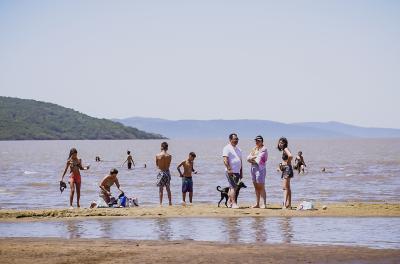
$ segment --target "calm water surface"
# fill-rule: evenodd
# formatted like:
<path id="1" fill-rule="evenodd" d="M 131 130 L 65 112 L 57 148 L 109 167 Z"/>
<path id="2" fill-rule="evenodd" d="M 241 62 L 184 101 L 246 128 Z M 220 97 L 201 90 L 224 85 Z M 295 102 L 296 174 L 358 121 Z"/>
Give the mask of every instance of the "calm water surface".
<path id="1" fill-rule="evenodd" d="M 43 208 L 66 207 L 68 203 L 69 188 L 62 194 L 60 194 L 58 183 L 71 147 L 76 147 L 85 164 L 91 163 L 90 171 L 82 171 L 82 188 L 81 205 L 87 207 L 92 200 L 97 200 L 98 186 L 99 182 L 112 167 L 120 169 L 119 178 L 122 189 L 130 196 L 137 196 L 142 205 L 154 205 L 158 203 L 158 190 L 155 184 L 156 172 L 154 155 L 159 152 L 160 140 L 138 140 L 104 141 L 0 141 L 0 208 Z M 400 195 L 400 139 L 353 139 L 351 140 L 290 140 L 289 147 L 293 153 L 302 150 L 308 167 L 305 175 L 295 175 L 292 184 L 294 204 L 306 200 L 325 203 L 351 201 L 379 201 L 398 202 Z M 215 189 L 216 185 L 227 186 L 221 155 L 223 146 L 228 142 L 221 140 L 169 140 L 170 152 L 173 156 L 171 169 L 172 175 L 171 189 L 174 203 L 179 203 L 181 199 L 181 181 L 175 167 L 186 158 L 190 151 L 196 152 L 195 167 L 200 174 L 194 175 L 194 203 L 218 203 L 219 194 Z M 280 174 L 275 171 L 281 155 L 276 149 L 275 140 L 265 140 L 269 153 L 266 186 L 268 203 L 281 203 L 282 195 Z M 249 204 L 254 202 L 254 192 L 249 171 L 250 167 L 247 162 L 244 166 L 244 182 L 250 187 L 241 191 L 239 202 Z M 125 158 L 127 149 L 132 151 L 137 167 L 131 171 L 120 167 Z M 253 140 L 240 140 L 239 145 L 246 157 L 253 146 Z M 94 163 L 96 154 L 105 161 Z M 322 167 L 327 167 L 327 173 L 320 173 Z"/>
<path id="2" fill-rule="evenodd" d="M 34 222 L 0 223 L 0 237 L 45 237 L 78 238 L 100 238 L 146 240 L 161 240 L 165 241 L 178 240 L 213 241 L 227 243 L 274 243 L 297 244 L 328 245 L 363 246 L 373 248 L 400 248 L 400 234 L 397 230 L 400 225 L 400 218 L 358 218 L 298 217 L 288 218 L 284 217 L 256 218 L 170 218 L 148 219 L 115 219 L 75 220 Z"/>

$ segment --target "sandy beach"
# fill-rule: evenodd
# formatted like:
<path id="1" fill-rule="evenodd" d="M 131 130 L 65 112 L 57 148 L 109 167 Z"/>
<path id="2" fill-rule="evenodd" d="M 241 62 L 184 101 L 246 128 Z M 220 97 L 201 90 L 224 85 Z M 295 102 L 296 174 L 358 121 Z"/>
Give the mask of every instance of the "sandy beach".
<path id="1" fill-rule="evenodd" d="M 317 204 L 315 210 L 300 211 L 296 210 L 283 210 L 277 205 L 268 205 L 267 209 L 258 209 L 250 208 L 249 205 L 242 205 L 240 209 L 233 209 L 211 205 L 196 204 L 184 207 L 179 205 L 158 207 L 112 208 L 84 209 L 54 209 L 18 210 L 0 209 L 0 221 L 13 221 L 25 219 L 32 220 L 36 219 L 41 220 L 58 218 L 84 218 L 121 217 L 144 218 L 181 217 L 270 217 L 281 216 L 300 217 L 304 216 L 309 217 L 325 217 L 323 216 L 332 217 L 383 217 L 400 217 L 400 203 L 338 203 L 336 204 L 327 204 L 325 211 L 322 204 Z"/>
<path id="2" fill-rule="evenodd" d="M 400 259 L 400 250 L 382 249 L 372 249 L 360 247 L 324 246 L 285 245 L 237 244 L 225 244 L 209 242 L 178 241 L 168 242 L 120 240 L 96 239 L 67 239 L 47 238 L 43 239 L 33 238 L 9 238 L 0 240 L 0 255 L 3 263 L 75 263 L 160 263 L 208 263 L 212 262 L 221 263 L 398 263 Z"/>

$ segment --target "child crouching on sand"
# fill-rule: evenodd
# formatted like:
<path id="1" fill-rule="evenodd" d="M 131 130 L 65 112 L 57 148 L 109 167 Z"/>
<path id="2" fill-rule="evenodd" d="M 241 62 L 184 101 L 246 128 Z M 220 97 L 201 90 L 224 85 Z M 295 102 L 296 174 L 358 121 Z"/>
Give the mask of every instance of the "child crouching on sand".
<path id="1" fill-rule="evenodd" d="M 193 189 L 192 173 L 197 174 L 197 171 L 195 171 L 193 166 L 196 155 L 194 152 L 190 152 L 188 158 L 180 163 L 177 169 L 179 173 L 182 178 L 182 205 L 186 205 L 186 192 L 189 192 L 189 201 L 192 205 Z M 182 165 L 184 169 L 183 173 L 181 172 L 180 167 L 182 167 Z"/>

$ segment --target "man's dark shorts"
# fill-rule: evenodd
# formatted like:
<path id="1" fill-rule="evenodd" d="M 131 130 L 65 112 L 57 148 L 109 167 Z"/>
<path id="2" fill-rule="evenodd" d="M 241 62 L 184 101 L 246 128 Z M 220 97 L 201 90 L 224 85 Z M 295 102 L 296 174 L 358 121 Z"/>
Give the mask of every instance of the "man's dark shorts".
<path id="1" fill-rule="evenodd" d="M 241 178 L 240 175 L 240 173 L 234 173 L 231 175 L 227 174 L 229 173 L 227 171 L 225 174 L 229 184 L 230 189 L 231 188 L 237 188 L 239 182 Z"/>
<path id="2" fill-rule="evenodd" d="M 182 193 L 191 192 L 193 192 L 193 184 L 192 177 L 182 177 Z"/>

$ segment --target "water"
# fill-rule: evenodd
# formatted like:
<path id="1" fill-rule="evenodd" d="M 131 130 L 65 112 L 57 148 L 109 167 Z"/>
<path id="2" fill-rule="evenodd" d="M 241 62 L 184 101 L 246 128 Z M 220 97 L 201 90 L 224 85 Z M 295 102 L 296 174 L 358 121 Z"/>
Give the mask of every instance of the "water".
<path id="1" fill-rule="evenodd" d="M 137 196 L 142 205 L 154 205 L 158 203 L 158 189 L 155 185 L 156 172 L 154 155 L 159 152 L 161 140 L 138 140 L 100 141 L 0 141 L 0 208 L 53 208 L 66 207 L 68 203 L 69 189 L 60 195 L 59 182 L 70 148 L 76 147 L 85 164 L 91 163 L 90 171 L 82 171 L 82 189 L 81 204 L 86 208 L 92 200 L 97 200 L 98 184 L 111 168 L 115 167 L 120 170 L 119 177 L 122 189 L 130 196 Z M 294 204 L 306 200 L 325 203 L 350 201 L 373 202 L 398 202 L 400 190 L 400 139 L 362 139 L 340 140 L 288 140 L 293 154 L 302 149 L 308 167 L 305 175 L 296 175 L 292 181 L 292 189 Z M 175 167 L 186 158 L 190 151 L 196 152 L 195 168 L 200 172 L 194 176 L 194 203 L 217 203 L 220 195 L 215 189 L 216 185 L 227 186 L 221 155 L 223 146 L 228 142 L 221 140 L 168 140 L 173 158 L 171 167 L 172 179 L 171 185 L 174 205 L 181 201 L 181 181 Z M 280 174 L 275 170 L 282 154 L 276 150 L 276 140 L 266 140 L 269 153 L 266 184 L 268 203 L 281 203 L 282 195 Z M 239 199 L 239 203 L 253 204 L 255 197 L 249 172 L 250 167 L 247 162 L 244 166 L 244 182 L 248 185 L 248 189 L 242 189 Z M 125 159 L 127 149 L 132 151 L 137 167 L 132 171 L 119 167 Z M 255 142 L 241 139 L 239 146 L 246 157 Z M 93 161 L 98 154 L 105 161 L 98 163 Z M 329 173 L 320 173 L 321 167 L 326 167 Z"/>
<path id="2" fill-rule="evenodd" d="M 363 246 L 374 248 L 387 248 L 400 249 L 400 233 L 396 231 L 400 225 L 400 218 L 357 218 L 297 217 L 289 218 L 285 217 L 253 218 L 170 218 L 148 219 L 111 219 L 77 220 L 34 222 L 20 222 L 14 223 L 6 222 L 0 223 L 0 237 L 54 237 L 71 239 L 72 238 L 99 238 L 145 240 L 161 240 L 166 241 L 179 240 L 210 241 L 228 243 L 274 243 L 297 244 L 328 245 Z"/>

